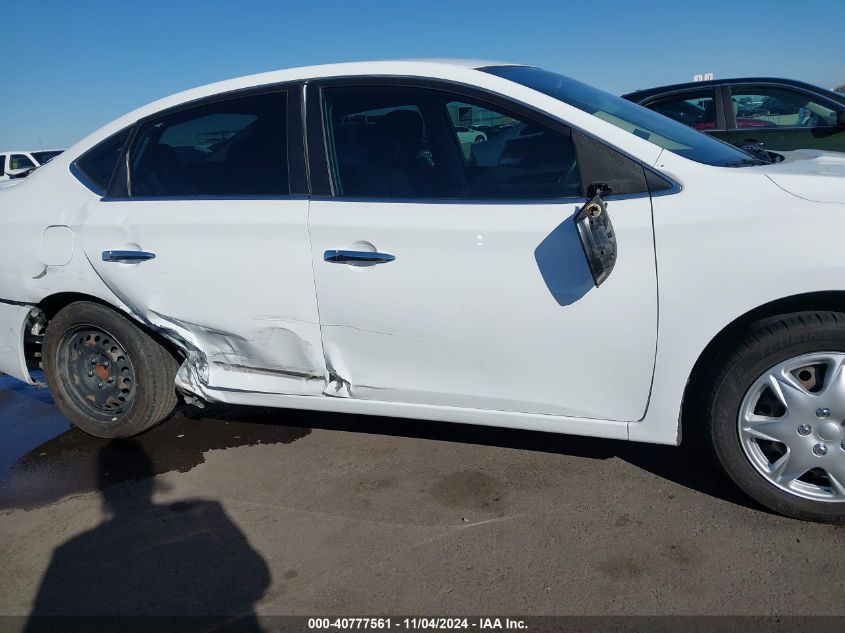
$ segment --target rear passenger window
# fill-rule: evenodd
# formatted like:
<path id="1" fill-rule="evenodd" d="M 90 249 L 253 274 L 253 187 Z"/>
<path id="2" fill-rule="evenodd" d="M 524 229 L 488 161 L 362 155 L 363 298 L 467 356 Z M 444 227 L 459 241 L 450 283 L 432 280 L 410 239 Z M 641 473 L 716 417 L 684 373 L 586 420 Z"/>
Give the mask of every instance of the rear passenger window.
<path id="1" fill-rule="evenodd" d="M 581 184 L 571 135 L 463 98 L 459 99 L 445 91 L 424 88 L 359 86 L 323 89 L 323 93 L 328 156 L 336 195 L 346 197 L 464 199 L 496 200 L 503 199 L 533 199 L 580 196 Z"/>
<path id="2" fill-rule="evenodd" d="M 130 196 L 138 197 L 289 195 L 286 134 L 286 92 L 275 92 L 220 101 L 175 112 L 147 122 L 140 129 L 130 151 Z"/>
<path id="3" fill-rule="evenodd" d="M 76 160 L 75 165 L 90 182 L 102 192 L 106 190 L 112 177 L 125 145 L 130 135 L 131 128 L 127 128 L 102 141 Z"/>

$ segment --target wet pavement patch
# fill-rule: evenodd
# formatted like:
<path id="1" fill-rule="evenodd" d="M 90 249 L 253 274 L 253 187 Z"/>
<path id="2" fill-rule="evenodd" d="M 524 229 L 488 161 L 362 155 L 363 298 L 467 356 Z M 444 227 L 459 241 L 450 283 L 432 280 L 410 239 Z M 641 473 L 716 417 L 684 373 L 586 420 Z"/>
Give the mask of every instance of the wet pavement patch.
<path id="1" fill-rule="evenodd" d="M 243 407 L 211 407 L 205 410 L 186 409 L 161 425 L 134 439 L 133 446 L 124 448 L 121 442 L 96 438 L 73 428 L 54 405 L 47 390 L 34 388 L 5 377 L 0 377 L 0 424 L 3 430 L 3 441 L 0 446 L 0 509 L 20 508 L 29 509 L 50 503 L 69 495 L 100 490 L 124 482 L 173 471 L 186 472 L 204 461 L 204 454 L 209 451 L 248 445 L 290 443 L 309 434 L 311 429 L 285 425 L 286 411 Z M 97 457 L 106 446 L 110 446 L 110 463 L 104 473 Z"/>
<path id="2" fill-rule="evenodd" d="M 502 447 L 518 451 L 533 451 L 600 460 L 618 458 L 657 476 L 742 506 L 757 507 L 718 474 L 695 442 L 688 442 L 681 448 L 492 427 L 303 410 L 236 407 L 187 408 L 159 426 L 135 438 L 145 457 L 142 464 L 132 456 L 139 454 L 135 447 L 130 451 L 72 428 L 54 405 L 47 390 L 32 387 L 0 375 L 0 509 L 35 508 L 69 495 L 100 490 L 115 484 L 172 471 L 186 472 L 204 461 L 204 454 L 211 450 L 259 444 L 288 444 L 316 429 Z M 506 502 L 506 487 L 491 475 L 482 472 L 460 471 L 444 474 L 429 493 L 444 506 L 468 505 L 480 508 L 501 508 Z M 396 484 L 390 474 L 359 482 L 359 488 L 386 488 Z M 105 474 L 99 471 L 97 457 L 106 446 L 110 456 L 123 454 Z"/>

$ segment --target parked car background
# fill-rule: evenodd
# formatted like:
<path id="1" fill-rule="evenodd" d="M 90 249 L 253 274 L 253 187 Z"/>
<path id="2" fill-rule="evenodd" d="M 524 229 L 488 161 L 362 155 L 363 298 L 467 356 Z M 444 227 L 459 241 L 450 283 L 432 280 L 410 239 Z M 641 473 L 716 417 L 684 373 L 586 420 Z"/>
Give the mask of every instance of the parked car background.
<path id="1" fill-rule="evenodd" d="M 0 181 L 9 180 L 13 175 L 16 170 L 35 168 L 45 164 L 65 150 L 39 150 L 37 151 L 18 151 L 0 152 Z"/>
<path id="2" fill-rule="evenodd" d="M 783 151 L 802 149 L 816 149 L 845 152 L 845 95 L 798 81 L 772 78 L 743 78 L 689 83 L 658 87 L 629 93 L 623 97 L 638 103 L 696 129 L 707 133 L 739 146 L 758 144 L 768 150 Z"/>

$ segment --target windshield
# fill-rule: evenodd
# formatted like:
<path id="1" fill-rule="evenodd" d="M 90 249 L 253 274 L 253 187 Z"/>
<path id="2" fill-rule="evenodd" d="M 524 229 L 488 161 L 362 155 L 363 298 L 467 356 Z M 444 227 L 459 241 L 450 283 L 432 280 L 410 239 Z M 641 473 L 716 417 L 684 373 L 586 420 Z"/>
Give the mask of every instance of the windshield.
<path id="1" fill-rule="evenodd" d="M 719 166 L 738 166 L 763 164 L 763 161 L 755 159 L 741 150 L 639 105 L 564 76 L 534 67 L 516 66 L 498 66 L 480 69 L 486 72 L 510 80 L 543 93 L 595 116 L 671 152 L 701 163 Z"/>
<path id="2" fill-rule="evenodd" d="M 31 154 L 36 160 L 39 164 L 43 165 L 50 161 L 54 157 L 62 153 L 62 151 L 41 151 L 31 152 Z"/>

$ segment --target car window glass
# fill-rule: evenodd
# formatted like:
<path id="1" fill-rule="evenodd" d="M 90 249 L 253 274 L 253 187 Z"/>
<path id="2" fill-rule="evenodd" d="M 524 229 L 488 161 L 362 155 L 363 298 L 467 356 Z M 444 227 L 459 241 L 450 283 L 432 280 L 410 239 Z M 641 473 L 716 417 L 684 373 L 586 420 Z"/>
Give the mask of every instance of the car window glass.
<path id="1" fill-rule="evenodd" d="M 32 156 L 42 165 L 44 165 L 55 157 L 62 153 L 61 151 L 46 151 L 32 152 Z"/>
<path id="2" fill-rule="evenodd" d="M 149 121 L 142 125 L 130 151 L 131 197 L 274 195 L 289 194 L 286 139 L 286 98 L 284 93 L 277 92 L 229 99 L 178 111 Z"/>
<path id="3" fill-rule="evenodd" d="M 9 170 L 13 170 L 30 168 L 36 166 L 34 162 L 30 158 L 25 155 L 19 154 L 12 154 L 10 158 Z"/>
<path id="4" fill-rule="evenodd" d="M 731 100 L 738 128 L 767 127 L 808 127 L 835 126 L 837 113 L 818 99 L 807 93 L 795 90 L 763 87 L 749 88 L 736 87 L 731 89 Z"/>
<path id="5" fill-rule="evenodd" d="M 431 100 L 414 89 L 368 88 L 350 87 L 323 90 L 330 165 L 337 195 L 359 197 L 439 197 L 447 187 L 436 184 L 446 169 L 444 162 L 435 158 L 430 146 L 426 119 L 421 109 Z M 457 188 L 453 187 L 449 194 L 457 194 Z"/>
<path id="6" fill-rule="evenodd" d="M 590 114 L 654 144 L 686 158 L 706 164 L 724 166 L 738 166 L 755 164 L 748 154 L 708 135 L 699 133 L 671 119 L 642 106 L 602 91 L 567 77 L 537 68 L 521 66 L 492 66 L 481 70 L 534 89 Z"/>
<path id="7" fill-rule="evenodd" d="M 91 182 L 104 191 L 108 186 L 132 129 L 127 128 L 100 142 L 75 161 L 75 165 Z"/>
<path id="8" fill-rule="evenodd" d="M 490 109 L 481 104 L 472 104 L 461 101 L 447 102 L 449 117 L 467 169 L 467 192 L 473 198 L 537 198 L 574 197 L 580 194 L 581 184 L 571 135 L 554 131 L 544 126 L 522 120 Z"/>
<path id="9" fill-rule="evenodd" d="M 536 126 L 464 99 L 459 101 L 445 91 L 422 88 L 361 86 L 323 89 L 328 156 L 337 195 L 351 197 L 406 198 L 501 199 L 567 197 L 580 195 L 580 184 L 572 141 L 569 135 Z"/>
<path id="10" fill-rule="evenodd" d="M 649 102 L 647 107 L 694 129 L 702 131 L 715 129 L 717 125 L 714 94 L 712 90 L 707 90 L 694 93 L 686 93 Z"/>

